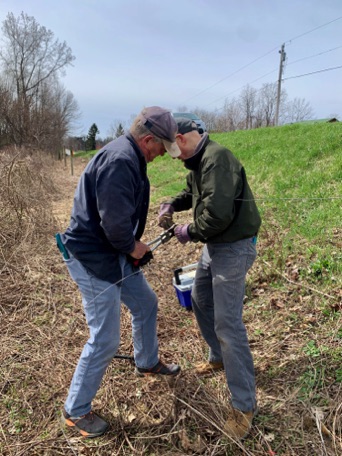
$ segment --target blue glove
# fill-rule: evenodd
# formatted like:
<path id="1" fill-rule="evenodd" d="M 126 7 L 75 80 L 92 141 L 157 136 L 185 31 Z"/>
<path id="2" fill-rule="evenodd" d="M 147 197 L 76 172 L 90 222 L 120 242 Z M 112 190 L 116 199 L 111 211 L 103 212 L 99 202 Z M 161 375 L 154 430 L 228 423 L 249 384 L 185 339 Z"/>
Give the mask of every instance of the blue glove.
<path id="1" fill-rule="evenodd" d="M 191 239 L 188 230 L 189 224 L 186 224 L 182 225 L 178 225 L 176 226 L 174 231 L 178 241 L 182 244 L 184 244 L 190 241 L 191 241 Z"/>

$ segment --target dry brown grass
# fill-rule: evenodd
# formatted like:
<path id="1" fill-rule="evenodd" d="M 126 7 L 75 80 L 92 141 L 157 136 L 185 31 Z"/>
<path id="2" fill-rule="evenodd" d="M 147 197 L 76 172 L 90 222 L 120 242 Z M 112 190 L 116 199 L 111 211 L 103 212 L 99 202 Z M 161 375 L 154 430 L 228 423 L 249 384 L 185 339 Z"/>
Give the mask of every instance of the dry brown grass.
<path id="1" fill-rule="evenodd" d="M 267 250 L 276 249 L 281 239 L 278 228 L 270 223 L 262 234 L 259 246 L 260 255 L 248 279 L 245 319 L 255 360 L 260 412 L 250 437 L 242 444 L 232 442 L 221 433 L 227 414 L 228 393 L 223 372 L 204 378 L 197 377 L 191 367 L 206 358 L 206 348 L 200 336 L 193 316 L 179 306 L 172 284 L 173 268 L 197 261 L 201 247 L 196 245 L 180 246 L 173 240 L 156 250 L 154 260 L 145 269 L 148 279 L 159 296 L 158 336 L 163 360 L 178 361 L 182 367 L 182 375 L 176 380 L 141 379 L 134 376 L 133 367 L 129 361 L 114 359 L 108 369 L 93 407 L 109 420 L 111 427 L 106 436 L 93 440 L 87 440 L 72 434 L 59 423 L 60 412 L 74 368 L 87 335 L 80 297 L 76 287 L 69 277 L 52 238 L 56 228 L 64 229 L 68 222 L 73 192 L 84 162 L 76 162 L 75 177 L 60 163 L 42 163 L 34 157 L 14 157 L 13 153 L 1 157 L 0 174 L 6 185 L 1 188 L 1 277 L 0 329 L 2 337 L 0 351 L 0 453 L 7 456 L 36 455 L 173 455 L 200 454 L 209 456 L 228 455 L 341 455 L 341 384 L 335 381 L 335 371 L 341 368 L 339 329 L 342 323 L 338 311 L 340 290 L 332 289 L 329 296 L 315 292 L 313 285 L 307 289 L 294 273 L 300 259 L 281 259 L 286 267 L 278 270 L 279 265 L 266 258 Z M 132 354 L 130 314 L 123 308 L 120 354 Z M 160 232 L 156 226 L 157 206 L 151 209 L 145 240 L 154 238 Z M 309 354 L 303 350 L 308 340 L 316 341 L 318 348 Z"/>

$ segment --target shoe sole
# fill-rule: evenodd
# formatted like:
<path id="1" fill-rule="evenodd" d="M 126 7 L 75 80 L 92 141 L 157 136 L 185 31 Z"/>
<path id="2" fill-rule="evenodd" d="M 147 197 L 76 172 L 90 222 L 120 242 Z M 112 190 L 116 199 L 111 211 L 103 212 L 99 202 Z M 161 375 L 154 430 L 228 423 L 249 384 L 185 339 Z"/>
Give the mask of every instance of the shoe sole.
<path id="1" fill-rule="evenodd" d="M 73 430 L 71 431 L 76 431 L 84 437 L 91 438 L 93 438 L 101 436 L 108 430 L 109 426 L 109 423 L 105 430 L 101 432 L 95 433 L 90 433 L 81 429 L 72 421 L 66 418 L 62 415 L 61 418 L 62 424 L 64 424 L 67 428 Z"/>
<path id="2" fill-rule="evenodd" d="M 136 370 L 135 371 L 135 375 L 141 378 L 145 377 L 154 376 L 172 378 L 178 376 L 180 372 L 180 369 L 177 373 L 171 374 L 164 374 L 156 372 L 157 373 L 151 372 L 142 373 Z"/>
<path id="3" fill-rule="evenodd" d="M 222 366 L 218 367 L 209 367 L 205 369 L 202 370 L 198 369 L 195 368 L 194 370 L 196 375 L 205 375 L 212 374 L 216 372 L 219 372 L 224 371 L 224 367 Z"/>

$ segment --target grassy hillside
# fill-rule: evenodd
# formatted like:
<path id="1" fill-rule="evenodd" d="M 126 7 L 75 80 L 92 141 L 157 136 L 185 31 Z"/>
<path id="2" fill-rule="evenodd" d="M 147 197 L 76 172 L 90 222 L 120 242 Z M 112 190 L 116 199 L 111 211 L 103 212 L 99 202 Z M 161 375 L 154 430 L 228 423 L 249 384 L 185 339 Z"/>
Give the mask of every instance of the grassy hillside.
<path id="1" fill-rule="evenodd" d="M 330 200 L 329 197 L 342 197 L 342 122 L 333 124 L 298 125 L 225 133 L 211 134 L 210 138 L 230 149 L 242 163 L 245 168 L 261 210 L 267 206 L 274 206 L 286 210 L 288 214 L 302 214 L 299 221 L 305 219 L 317 223 L 316 230 L 310 231 L 309 235 L 316 235 L 330 227 L 324 222 L 329 221 L 331 225 L 340 225 L 341 220 L 337 210 L 341 204 L 340 200 Z M 182 188 L 186 171 L 178 160 L 172 160 L 167 156 L 157 159 L 149 165 L 149 173 L 154 190 L 153 196 L 154 200 L 171 195 Z"/>
<path id="2" fill-rule="evenodd" d="M 305 125 L 298 124 L 275 128 L 264 128 L 255 130 L 213 134 L 210 137 L 231 150 L 244 166 L 263 218 L 262 233 L 267 233 L 271 228 L 271 224 L 277 223 L 278 227 L 277 236 L 281 236 L 282 247 L 288 252 L 298 247 L 309 255 L 313 252 L 319 256 L 318 262 L 334 273 L 341 272 L 341 251 L 337 249 L 334 240 L 341 239 L 342 213 L 342 123 L 326 124 Z M 163 201 L 183 188 L 187 171 L 179 160 L 172 160 L 166 155 L 155 160 L 148 168 L 153 189 L 152 204 Z"/>

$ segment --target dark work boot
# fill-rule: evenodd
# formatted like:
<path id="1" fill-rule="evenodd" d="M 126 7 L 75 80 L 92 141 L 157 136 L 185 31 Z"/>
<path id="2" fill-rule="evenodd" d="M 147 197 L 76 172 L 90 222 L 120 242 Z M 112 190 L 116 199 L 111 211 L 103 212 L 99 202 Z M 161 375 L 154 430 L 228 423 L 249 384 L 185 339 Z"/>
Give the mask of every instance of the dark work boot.
<path id="1" fill-rule="evenodd" d="M 85 415 L 78 417 L 71 417 L 63 408 L 62 420 L 65 425 L 78 431 L 82 436 L 86 437 L 91 438 L 99 436 L 103 434 L 108 430 L 109 424 L 98 415 L 91 411 Z"/>

